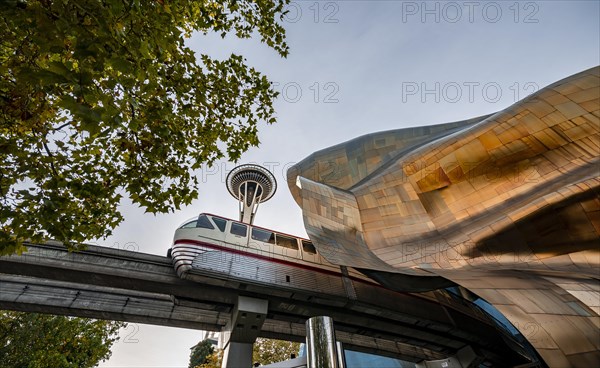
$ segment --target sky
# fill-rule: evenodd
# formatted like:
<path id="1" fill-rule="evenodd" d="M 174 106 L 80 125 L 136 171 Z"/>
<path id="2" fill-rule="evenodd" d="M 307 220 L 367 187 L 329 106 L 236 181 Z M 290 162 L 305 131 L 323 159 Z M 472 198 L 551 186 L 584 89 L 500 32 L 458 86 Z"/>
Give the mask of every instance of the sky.
<path id="1" fill-rule="evenodd" d="M 286 29 L 290 55 L 284 59 L 257 39 L 240 40 L 230 36 L 223 39 L 215 35 L 193 35 L 188 44 L 196 51 L 222 59 L 233 53 L 245 55 L 249 64 L 268 76 L 281 95 L 275 103 L 278 124 L 259 126 L 260 146 L 249 150 L 238 163 L 259 163 L 270 169 L 278 181 L 278 189 L 273 198 L 260 206 L 255 224 L 287 233 L 305 236 L 301 212 L 288 190 L 285 169 L 316 151 L 368 133 L 405 127 L 429 125 L 462 120 L 502 110 L 540 88 L 576 73 L 600 64 L 600 1 L 459 1 L 455 2 L 423 1 L 292 1 L 288 7 L 289 12 L 282 23 Z M 154 216 L 126 202 L 120 207 L 126 219 L 108 239 L 98 241 L 100 245 L 166 256 L 176 228 L 186 220 L 204 211 L 236 219 L 238 206 L 225 187 L 226 174 L 237 164 L 224 160 L 212 167 L 204 167 L 198 173 L 201 183 L 199 199 L 176 213 Z M 133 324 L 121 331 L 121 340 L 114 345 L 112 358 L 99 366 L 105 368 L 187 367 L 190 348 L 202 339 L 202 331 Z"/>

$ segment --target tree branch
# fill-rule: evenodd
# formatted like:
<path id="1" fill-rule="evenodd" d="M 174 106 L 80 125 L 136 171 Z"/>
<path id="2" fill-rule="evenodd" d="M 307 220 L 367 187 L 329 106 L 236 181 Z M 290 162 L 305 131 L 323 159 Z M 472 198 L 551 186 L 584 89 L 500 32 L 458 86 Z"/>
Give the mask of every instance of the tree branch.
<path id="1" fill-rule="evenodd" d="M 55 176 L 58 177 L 59 175 L 56 169 L 52 160 L 54 159 L 54 156 L 49 149 L 46 142 L 44 140 L 42 143 L 46 152 L 51 159 L 50 164 L 52 170 Z"/>

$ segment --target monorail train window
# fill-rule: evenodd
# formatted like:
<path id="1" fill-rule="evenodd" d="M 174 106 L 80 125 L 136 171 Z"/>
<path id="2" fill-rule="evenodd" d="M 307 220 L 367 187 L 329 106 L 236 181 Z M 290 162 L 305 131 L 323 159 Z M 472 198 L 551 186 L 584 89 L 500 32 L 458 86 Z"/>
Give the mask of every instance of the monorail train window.
<path id="1" fill-rule="evenodd" d="M 220 230 L 222 232 L 226 231 L 225 230 L 226 224 L 226 220 L 220 218 L 214 217 L 212 217 L 212 219 L 217 226 Z"/>
<path id="2" fill-rule="evenodd" d="M 214 229 L 214 227 L 206 215 L 200 215 L 198 218 L 196 226 L 197 228 L 201 228 Z"/>
<path id="3" fill-rule="evenodd" d="M 252 231 L 252 239 L 273 244 L 275 244 L 275 235 L 273 232 L 257 228 L 253 228 Z"/>
<path id="4" fill-rule="evenodd" d="M 298 249 L 297 240 L 294 238 L 283 235 L 277 234 L 276 239 L 276 244 L 283 247 L 296 250 Z"/>
<path id="5" fill-rule="evenodd" d="M 302 245 L 304 253 L 315 254 L 317 253 L 315 248 L 313 244 L 311 242 L 302 240 Z"/>
<path id="6" fill-rule="evenodd" d="M 180 228 L 196 228 L 197 221 L 195 218 L 194 220 L 184 224 L 185 225 L 180 226 Z"/>
<path id="7" fill-rule="evenodd" d="M 247 235 L 247 227 L 246 225 L 234 222 L 232 222 L 232 227 L 231 225 L 230 233 L 236 235 L 244 237 L 248 236 Z"/>

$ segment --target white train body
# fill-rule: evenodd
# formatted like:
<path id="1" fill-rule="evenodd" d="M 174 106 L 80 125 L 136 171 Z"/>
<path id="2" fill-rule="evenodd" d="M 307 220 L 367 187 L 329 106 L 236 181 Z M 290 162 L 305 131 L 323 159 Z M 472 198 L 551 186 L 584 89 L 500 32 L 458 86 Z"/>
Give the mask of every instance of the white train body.
<path id="1" fill-rule="evenodd" d="M 211 280 L 231 281 L 261 286 L 271 286 L 311 294 L 333 295 L 356 299 L 356 286 L 374 285 L 373 281 L 353 269 L 332 265 L 319 255 L 309 240 L 281 233 L 210 214 L 201 214 L 198 218 L 187 222 L 178 228 L 175 233 L 171 254 L 176 272 L 181 278 L 202 281 Z"/>

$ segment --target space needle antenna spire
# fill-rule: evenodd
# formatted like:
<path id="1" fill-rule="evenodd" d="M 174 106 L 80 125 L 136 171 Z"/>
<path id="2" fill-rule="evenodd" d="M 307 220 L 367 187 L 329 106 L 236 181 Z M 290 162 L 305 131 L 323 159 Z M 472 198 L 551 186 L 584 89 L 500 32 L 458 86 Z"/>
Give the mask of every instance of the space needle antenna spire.
<path id="1" fill-rule="evenodd" d="M 227 188 L 230 194 L 239 201 L 239 205 L 240 221 L 249 224 L 253 223 L 259 204 L 268 200 L 273 196 L 277 188 L 277 184 L 274 175 L 268 170 L 261 166 L 253 164 L 245 164 L 236 167 L 229 172 L 226 180 Z"/>

